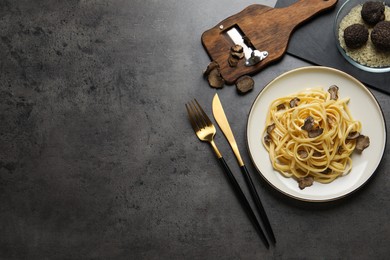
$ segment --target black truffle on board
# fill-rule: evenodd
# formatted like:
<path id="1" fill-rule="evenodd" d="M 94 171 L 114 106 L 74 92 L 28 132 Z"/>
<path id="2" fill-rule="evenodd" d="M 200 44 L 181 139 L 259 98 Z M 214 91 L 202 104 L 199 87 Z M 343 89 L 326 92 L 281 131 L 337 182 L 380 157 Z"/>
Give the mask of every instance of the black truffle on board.
<path id="1" fill-rule="evenodd" d="M 361 47 L 367 42 L 369 34 L 368 30 L 364 25 L 360 24 L 353 24 L 349 26 L 344 30 L 344 38 L 346 46 L 350 48 L 356 49 Z"/>
<path id="2" fill-rule="evenodd" d="M 381 21 L 385 20 L 385 6 L 383 2 L 372 1 L 368 1 L 363 4 L 361 12 L 362 19 L 368 24 L 370 25 L 374 25 Z"/>
<path id="3" fill-rule="evenodd" d="M 380 50 L 385 51 L 389 51 L 390 49 L 390 21 L 382 21 L 377 24 L 376 24 L 371 33 L 371 40 L 374 46 Z"/>

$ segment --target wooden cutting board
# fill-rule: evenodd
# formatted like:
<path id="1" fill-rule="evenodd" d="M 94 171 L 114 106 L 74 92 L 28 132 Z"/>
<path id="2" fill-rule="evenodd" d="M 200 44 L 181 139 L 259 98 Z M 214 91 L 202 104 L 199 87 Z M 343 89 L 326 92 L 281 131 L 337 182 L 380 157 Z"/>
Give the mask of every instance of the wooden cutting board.
<path id="1" fill-rule="evenodd" d="M 287 7 L 281 8 L 272 8 L 267 6 L 255 4 L 249 6 L 240 12 L 224 20 L 202 34 L 201 40 L 204 47 L 211 59 L 219 64 L 221 74 L 227 84 L 234 84 L 237 79 L 244 75 L 253 75 L 269 64 L 281 58 L 286 51 L 290 37 L 296 27 L 321 12 L 335 6 L 338 0 L 299 0 Z M 234 43 L 226 33 L 232 28 L 237 28 L 249 41 L 258 51 L 267 51 L 268 55 L 265 59 L 253 66 L 245 66 L 245 58 L 240 60 L 236 67 L 231 67 L 228 62 L 230 54 L 230 50 Z"/>

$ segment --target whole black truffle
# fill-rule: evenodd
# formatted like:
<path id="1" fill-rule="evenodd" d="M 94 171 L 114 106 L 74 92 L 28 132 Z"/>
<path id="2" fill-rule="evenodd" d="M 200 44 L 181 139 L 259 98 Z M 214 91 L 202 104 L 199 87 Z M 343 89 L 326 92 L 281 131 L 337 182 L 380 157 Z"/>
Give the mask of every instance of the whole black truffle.
<path id="1" fill-rule="evenodd" d="M 361 12 L 362 19 L 368 24 L 370 25 L 374 25 L 379 22 L 384 20 L 385 18 L 385 7 L 384 3 L 380 2 L 372 1 L 368 1 L 363 4 Z"/>
<path id="2" fill-rule="evenodd" d="M 390 21 L 382 21 L 377 24 L 376 24 L 371 33 L 371 40 L 375 47 L 379 49 L 379 50 L 386 51 L 390 50 Z"/>
<path id="3" fill-rule="evenodd" d="M 353 24 L 349 26 L 344 30 L 344 36 L 345 44 L 350 48 L 357 48 L 361 47 L 367 42 L 369 34 L 368 30 L 364 25 L 360 24 Z"/>

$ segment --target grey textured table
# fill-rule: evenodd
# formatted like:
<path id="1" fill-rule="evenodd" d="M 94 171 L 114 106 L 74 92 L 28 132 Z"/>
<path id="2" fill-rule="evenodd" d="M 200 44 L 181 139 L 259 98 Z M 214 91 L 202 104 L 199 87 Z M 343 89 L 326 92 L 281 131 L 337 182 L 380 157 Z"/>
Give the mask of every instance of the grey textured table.
<path id="1" fill-rule="evenodd" d="M 81 0 L 55 1 L 0 0 L 0 259 L 386 259 L 390 253 L 389 244 L 390 231 L 389 160 L 388 148 L 376 174 L 362 190 L 334 203 L 312 204 L 292 200 L 272 189 L 255 171 L 245 147 L 246 118 L 253 100 L 266 83 L 282 73 L 309 64 L 288 56 L 255 76 L 255 90 L 241 97 L 232 86 L 226 86 L 218 92 L 224 103 L 242 153 L 260 194 L 277 238 L 277 245 L 266 250 L 232 192 L 209 146 L 196 138 L 188 122 L 184 103 L 196 97 L 211 116 L 211 102 L 214 91 L 201 76 L 209 61 L 199 39 L 202 32 L 252 3 L 252 1 L 153 1 L 135 0 L 131 1 Z M 220 131 L 215 139 L 241 184 L 238 164 Z M 386 119 L 390 118 L 390 104 L 388 95 L 373 91 L 381 106 Z M 264 0 L 263 4 L 273 6 L 276 2 Z"/>

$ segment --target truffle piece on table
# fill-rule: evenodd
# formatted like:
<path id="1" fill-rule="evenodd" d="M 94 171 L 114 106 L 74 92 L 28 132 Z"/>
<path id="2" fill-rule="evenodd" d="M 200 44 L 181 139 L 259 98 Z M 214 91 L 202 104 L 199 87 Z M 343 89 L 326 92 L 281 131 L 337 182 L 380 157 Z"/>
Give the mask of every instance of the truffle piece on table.
<path id="1" fill-rule="evenodd" d="M 254 80 L 249 76 L 245 75 L 241 77 L 235 82 L 237 91 L 241 94 L 244 94 L 250 91 L 254 88 Z"/>
<path id="2" fill-rule="evenodd" d="M 211 61 L 213 62 L 210 62 L 206 69 L 203 73 L 206 78 L 207 78 L 209 85 L 213 88 L 222 88 L 224 85 L 224 80 L 221 75 L 220 73 L 220 69 L 219 64 L 215 61 Z"/>
<path id="3" fill-rule="evenodd" d="M 224 85 L 224 80 L 221 75 L 219 69 L 213 69 L 207 77 L 209 84 L 212 88 L 222 88 Z"/>

